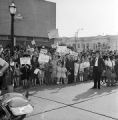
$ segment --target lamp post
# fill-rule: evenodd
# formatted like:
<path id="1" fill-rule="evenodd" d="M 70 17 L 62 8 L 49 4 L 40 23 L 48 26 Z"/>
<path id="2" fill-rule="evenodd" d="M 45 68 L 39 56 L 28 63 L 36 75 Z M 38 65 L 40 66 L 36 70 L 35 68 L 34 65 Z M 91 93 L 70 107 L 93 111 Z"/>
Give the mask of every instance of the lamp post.
<path id="1" fill-rule="evenodd" d="M 9 7 L 10 12 L 11 16 L 11 39 L 10 44 L 11 42 L 10 46 L 11 48 L 10 47 L 11 53 L 12 56 L 14 53 L 14 17 L 16 13 L 16 7 L 13 1 Z"/>
<path id="2" fill-rule="evenodd" d="M 9 5 L 9 9 L 11 16 L 11 35 L 10 39 L 11 37 L 10 44 L 10 49 L 8 53 L 9 54 L 9 78 L 7 83 L 8 91 L 9 92 L 13 92 L 13 77 L 10 65 L 10 60 L 11 56 L 10 55 L 12 55 L 13 57 L 14 53 L 14 17 L 16 13 L 16 7 L 14 3 L 12 2 L 10 6 Z"/>
<path id="3" fill-rule="evenodd" d="M 79 31 L 82 31 L 84 29 L 82 28 L 78 29 L 75 33 L 75 46 L 76 52 L 78 47 L 77 48 L 78 43 L 77 45 L 78 35 Z"/>

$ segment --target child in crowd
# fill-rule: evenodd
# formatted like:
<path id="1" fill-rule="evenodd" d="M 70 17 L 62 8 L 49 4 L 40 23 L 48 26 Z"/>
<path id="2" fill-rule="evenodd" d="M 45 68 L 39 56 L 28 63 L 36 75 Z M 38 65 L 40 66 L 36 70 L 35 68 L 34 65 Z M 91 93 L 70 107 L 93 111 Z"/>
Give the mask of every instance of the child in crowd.
<path id="1" fill-rule="evenodd" d="M 40 64 L 40 66 L 38 74 L 39 85 L 43 85 L 44 83 L 44 65 L 42 64 Z"/>
<path id="2" fill-rule="evenodd" d="M 57 74 L 56 73 L 57 77 L 57 84 L 62 84 L 61 77 L 61 61 L 59 61 L 57 62 L 57 66 L 56 70 Z"/>
<path id="3" fill-rule="evenodd" d="M 87 81 L 88 80 L 89 72 L 90 64 L 88 56 L 85 57 L 84 66 L 84 81 Z"/>
<path id="4" fill-rule="evenodd" d="M 79 77 L 81 82 L 83 81 L 84 69 L 84 57 L 81 58 L 79 73 Z"/>
<path id="5" fill-rule="evenodd" d="M 18 63 L 15 63 L 14 76 L 14 85 L 15 83 L 16 87 L 19 87 L 20 83 L 20 77 L 22 73 L 20 71 L 20 67 Z"/>
<path id="6" fill-rule="evenodd" d="M 68 83 L 67 74 L 67 70 L 65 66 L 65 64 L 61 64 L 61 79 L 62 79 L 64 84 L 67 84 Z"/>
<path id="7" fill-rule="evenodd" d="M 74 82 L 77 82 L 78 74 L 78 72 L 80 68 L 80 60 L 79 58 L 76 62 L 75 60 L 74 67 Z"/>

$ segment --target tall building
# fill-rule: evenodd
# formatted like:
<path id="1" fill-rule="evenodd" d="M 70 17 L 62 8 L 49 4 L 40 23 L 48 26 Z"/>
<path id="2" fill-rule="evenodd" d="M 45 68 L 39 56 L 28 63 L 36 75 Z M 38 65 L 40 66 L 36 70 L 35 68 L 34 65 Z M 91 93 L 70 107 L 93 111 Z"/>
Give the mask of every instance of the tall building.
<path id="1" fill-rule="evenodd" d="M 45 45 L 51 44 L 52 41 L 49 41 L 48 38 L 48 32 L 53 29 L 56 29 L 56 3 L 51 2 L 43 0 L 14 0 L 17 10 L 15 17 L 14 27 L 14 31 L 16 43 L 30 44 L 31 41 L 34 40 L 39 44 L 47 44 Z M 9 10 L 9 6 L 11 3 L 11 1 L 9 0 L 0 0 L 0 44 L 2 44 L 6 45 L 10 40 L 11 19 L 10 13 Z"/>

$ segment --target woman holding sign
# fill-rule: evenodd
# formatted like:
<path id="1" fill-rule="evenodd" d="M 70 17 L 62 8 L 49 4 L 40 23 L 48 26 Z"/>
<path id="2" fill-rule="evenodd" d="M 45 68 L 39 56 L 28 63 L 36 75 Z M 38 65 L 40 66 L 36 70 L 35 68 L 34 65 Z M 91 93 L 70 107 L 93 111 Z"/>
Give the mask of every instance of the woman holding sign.
<path id="1" fill-rule="evenodd" d="M 38 59 L 35 55 L 33 57 L 32 55 L 31 64 L 32 67 L 31 72 L 31 78 L 32 86 L 36 86 L 36 81 L 37 83 L 39 68 L 38 70 L 39 66 Z M 40 84 L 40 83 L 39 82 L 39 84 Z"/>

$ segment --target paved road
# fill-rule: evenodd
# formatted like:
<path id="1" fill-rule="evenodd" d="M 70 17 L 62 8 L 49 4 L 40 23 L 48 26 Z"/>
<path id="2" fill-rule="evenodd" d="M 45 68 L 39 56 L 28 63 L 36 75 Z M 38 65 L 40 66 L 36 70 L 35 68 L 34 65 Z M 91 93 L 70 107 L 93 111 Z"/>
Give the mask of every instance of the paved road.
<path id="1" fill-rule="evenodd" d="M 59 86 L 55 86 L 41 87 L 34 90 L 33 89 L 30 91 L 31 97 L 30 95 L 31 102 L 34 106 L 34 111 L 30 116 L 29 114 L 25 120 L 118 120 L 118 88 L 117 86 L 113 87 L 110 87 L 102 86 L 100 90 L 96 89 L 91 89 L 92 85 L 93 87 L 93 82 L 88 82 L 86 83 L 76 84 Z"/>

